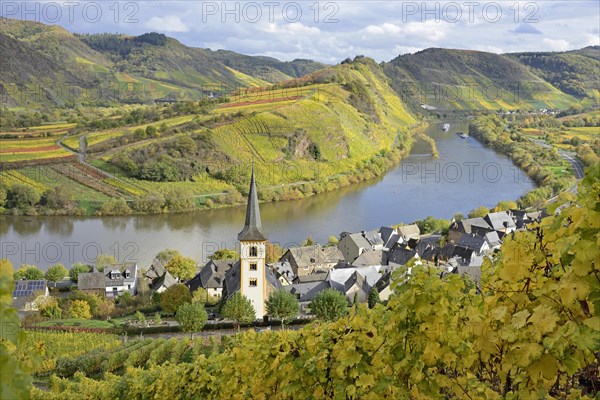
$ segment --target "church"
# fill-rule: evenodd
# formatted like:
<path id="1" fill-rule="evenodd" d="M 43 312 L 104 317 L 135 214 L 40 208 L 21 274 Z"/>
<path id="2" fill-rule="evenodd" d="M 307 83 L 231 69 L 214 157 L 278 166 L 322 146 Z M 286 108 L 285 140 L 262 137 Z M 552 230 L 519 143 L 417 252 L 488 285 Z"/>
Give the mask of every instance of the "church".
<path id="1" fill-rule="evenodd" d="M 254 168 L 252 168 L 252 172 L 244 227 L 237 237 L 240 244 L 240 260 L 229 269 L 225 275 L 223 291 L 225 301 L 234 293 L 238 292 L 250 300 L 253 305 L 257 319 L 263 319 L 266 314 L 266 301 L 270 293 L 280 288 L 282 286 L 266 263 L 266 251 L 267 235 L 262 227 L 255 179 Z"/>

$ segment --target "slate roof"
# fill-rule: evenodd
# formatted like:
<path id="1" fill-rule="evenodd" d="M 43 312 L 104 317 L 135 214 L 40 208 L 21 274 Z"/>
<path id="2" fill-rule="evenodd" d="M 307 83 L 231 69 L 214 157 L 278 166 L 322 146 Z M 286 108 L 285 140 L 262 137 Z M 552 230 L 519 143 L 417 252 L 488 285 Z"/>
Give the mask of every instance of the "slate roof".
<path id="1" fill-rule="evenodd" d="M 355 284 L 361 290 L 368 294 L 372 286 L 368 284 L 367 279 L 360 274 L 359 272 L 355 271 L 346 281 L 344 284 L 344 293 L 347 293 Z"/>
<path id="2" fill-rule="evenodd" d="M 331 286 L 329 281 L 317 281 L 319 282 L 297 283 L 283 287 L 283 289 L 299 297 L 298 302 L 309 302 L 313 300 L 316 296 L 319 293 L 326 289 L 330 288 Z"/>
<path id="3" fill-rule="evenodd" d="M 507 228 L 515 228 L 516 226 L 514 221 L 505 210 L 500 212 L 488 213 L 484 219 L 485 219 L 494 230 L 499 231 L 504 230 Z"/>
<path id="4" fill-rule="evenodd" d="M 482 217 L 477 217 L 473 218 L 464 219 L 460 221 L 456 222 L 451 225 L 451 230 L 457 230 L 469 234 L 473 233 L 482 232 L 492 231 L 493 229 Z"/>
<path id="5" fill-rule="evenodd" d="M 357 257 L 355 261 L 351 264 L 356 267 L 361 267 L 375 265 L 388 265 L 388 255 L 387 257 L 388 252 L 383 250 L 376 250 L 374 251 L 363 252 L 359 257 Z"/>
<path id="6" fill-rule="evenodd" d="M 209 288 L 215 289 L 219 288 L 223 288 L 223 284 L 226 272 L 234 266 L 239 260 L 209 260 L 197 275 L 187 282 L 186 284 L 192 292 L 196 290 L 200 287 L 208 289 Z"/>
<path id="7" fill-rule="evenodd" d="M 388 242 L 392 236 L 393 235 L 397 234 L 396 230 L 394 228 L 382 226 L 383 227 L 380 227 L 379 231 L 381 238 L 384 243 L 388 243 Z"/>
<path id="8" fill-rule="evenodd" d="M 320 243 L 314 245 L 301 247 L 293 247 L 288 249 L 288 250 L 281 259 L 285 259 L 289 253 L 299 268 L 302 268 L 320 264 L 327 264 L 336 263 L 344 259 L 342 252 L 335 246 L 321 247 Z"/>
<path id="9" fill-rule="evenodd" d="M 246 214 L 245 224 L 243 230 L 238 235 L 238 241 L 263 241 L 267 240 L 267 236 L 262 227 L 255 180 L 254 173 L 254 168 L 252 168 L 252 172 Z"/>
<path id="10" fill-rule="evenodd" d="M 502 242 L 499 236 L 497 231 L 491 231 L 493 232 L 488 232 L 485 236 L 486 241 L 489 243 L 490 247 L 501 245 Z"/>
<path id="11" fill-rule="evenodd" d="M 371 245 L 367 239 L 360 233 L 354 233 L 346 235 L 356 244 L 356 246 L 359 248 L 367 249 L 371 249 Z"/>
<path id="12" fill-rule="evenodd" d="M 385 270 L 380 266 L 369 266 L 367 267 L 353 267 L 330 270 L 328 275 L 327 280 L 331 282 L 331 287 L 340 291 L 344 291 L 344 285 L 353 273 L 357 272 L 366 278 L 368 285 L 373 286 L 381 277 L 381 272 Z"/>
<path id="13" fill-rule="evenodd" d="M 412 225 L 407 225 L 401 226 L 397 229 L 399 234 L 406 240 L 412 238 L 419 238 L 420 234 L 420 230 L 418 226 L 415 224 L 410 224 Z"/>
<path id="14" fill-rule="evenodd" d="M 364 238 L 368 241 L 371 246 L 383 246 L 384 242 L 381 237 L 378 231 L 376 230 L 372 230 L 374 231 L 367 231 L 363 233 L 362 234 Z"/>
<path id="15" fill-rule="evenodd" d="M 482 246 L 485 244 L 486 240 L 484 237 L 476 236 L 477 235 L 462 234 L 458 240 L 457 239 L 456 245 L 477 251 L 477 252 L 481 251 Z"/>
<path id="16" fill-rule="evenodd" d="M 78 290 L 105 290 L 106 286 L 106 278 L 103 272 L 90 272 L 88 273 L 78 273 L 78 279 L 77 286 Z"/>
<path id="17" fill-rule="evenodd" d="M 31 296 L 37 291 L 45 291 L 47 286 L 47 282 L 44 278 L 43 280 L 21 280 L 15 281 L 15 288 L 12 294 L 13 298 L 26 297 Z"/>
<path id="18" fill-rule="evenodd" d="M 166 269 L 162 276 L 155 278 L 152 282 L 151 286 L 153 290 L 157 290 L 159 288 L 164 286 L 167 289 L 179 282 L 174 278 Z"/>
<path id="19" fill-rule="evenodd" d="M 307 275 L 302 276 L 298 276 L 294 279 L 294 283 L 300 283 L 317 282 L 322 281 L 327 279 L 328 273 L 326 272 L 322 272 L 320 273 L 315 273 Z"/>
<path id="20" fill-rule="evenodd" d="M 281 262 L 276 262 L 272 264 L 272 268 L 275 273 L 278 277 L 281 276 L 285 277 L 289 282 L 293 281 L 296 276 L 293 270 L 289 261 L 279 261 Z"/>
<path id="21" fill-rule="evenodd" d="M 165 272 L 164 264 L 159 260 L 158 259 L 154 259 L 151 265 L 148 270 L 144 274 L 144 276 L 152 280 L 162 276 Z"/>
<path id="22" fill-rule="evenodd" d="M 414 249 L 412 249 L 405 244 L 397 244 L 389 251 L 388 258 L 388 263 L 392 263 L 400 265 L 404 265 L 417 255 L 417 251 Z"/>

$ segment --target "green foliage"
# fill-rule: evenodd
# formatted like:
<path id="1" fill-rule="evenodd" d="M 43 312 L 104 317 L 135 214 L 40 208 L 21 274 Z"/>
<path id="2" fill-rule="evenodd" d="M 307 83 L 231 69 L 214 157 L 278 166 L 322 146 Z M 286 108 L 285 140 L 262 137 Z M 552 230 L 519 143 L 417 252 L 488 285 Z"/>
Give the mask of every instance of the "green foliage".
<path id="1" fill-rule="evenodd" d="M 468 218 L 485 217 L 489 212 L 490 214 L 490 209 L 486 207 L 482 206 L 481 206 L 471 210 L 468 214 Z"/>
<path id="2" fill-rule="evenodd" d="M 165 266 L 165 269 L 169 271 L 173 276 L 182 280 L 187 280 L 193 278 L 196 272 L 196 263 L 193 259 L 183 256 L 179 254 L 175 254 Z"/>
<path id="3" fill-rule="evenodd" d="M 135 314 L 136 319 L 140 324 L 144 324 L 146 323 L 146 319 L 144 315 L 141 311 L 137 310 Z"/>
<path id="4" fill-rule="evenodd" d="M 256 319 L 255 311 L 249 299 L 237 292 L 228 298 L 222 308 L 220 313 L 222 317 L 235 321 L 239 324 L 244 323 L 250 323 Z"/>
<path id="5" fill-rule="evenodd" d="M 340 292 L 334 289 L 327 289 L 317 294 L 317 295 L 310 304 L 311 313 L 316 316 L 316 317 L 325 321 L 335 321 L 348 313 L 348 302 L 345 296 Z"/>
<path id="6" fill-rule="evenodd" d="M 491 210 L 492 212 L 507 211 L 513 209 L 518 209 L 518 204 L 514 201 L 501 201 Z"/>
<path id="7" fill-rule="evenodd" d="M 190 303 L 192 300 L 188 287 L 183 284 L 175 284 L 167 289 L 165 292 L 161 293 L 160 300 L 160 305 L 163 310 L 168 313 L 174 314 L 180 306 L 186 303 Z"/>
<path id="8" fill-rule="evenodd" d="M 303 246 L 311 246 L 315 244 L 314 240 L 310 234 L 305 240 L 303 243 Z"/>
<path id="9" fill-rule="evenodd" d="M 62 317 L 62 310 L 59 305 L 55 298 L 51 298 L 49 301 L 45 302 L 43 306 L 40 307 L 40 315 L 52 319 L 58 319 Z"/>
<path id="10" fill-rule="evenodd" d="M 96 212 L 100 215 L 126 215 L 131 213 L 131 209 L 125 200 L 121 198 L 117 199 L 112 199 L 102 204 L 101 208 Z"/>
<path id="11" fill-rule="evenodd" d="M 427 216 L 424 220 L 418 220 L 414 222 L 419 228 L 421 234 L 425 234 L 429 233 L 438 232 L 444 233 L 447 232 L 450 224 L 450 221 L 443 219 L 438 219 L 431 216 Z"/>
<path id="12" fill-rule="evenodd" d="M 95 263 L 95 268 L 99 271 L 104 271 L 104 269 L 108 266 L 112 266 L 118 264 L 118 262 L 113 255 L 109 255 L 101 254 L 96 258 Z"/>
<path id="13" fill-rule="evenodd" d="M 208 319 L 208 315 L 203 304 L 199 303 L 187 303 L 182 305 L 177 309 L 176 318 L 183 332 L 190 333 L 190 337 L 193 338 L 193 333 L 201 330 Z"/>
<path id="14" fill-rule="evenodd" d="M 163 263 L 167 263 L 175 256 L 180 254 L 177 250 L 171 249 L 165 249 L 157 254 L 155 257 L 157 260 Z"/>
<path id="15" fill-rule="evenodd" d="M 64 278 L 69 276 L 69 272 L 65 267 L 63 264 L 56 264 L 49 267 L 45 274 L 45 279 L 51 282 L 56 282 L 60 281 Z"/>
<path id="16" fill-rule="evenodd" d="M 26 264 L 22 264 L 20 268 L 15 272 L 14 277 L 15 280 L 37 280 L 44 279 L 44 272 L 37 267 L 33 265 Z"/>
<path id="17" fill-rule="evenodd" d="M 69 313 L 72 318 L 87 319 L 91 318 L 90 306 L 88 302 L 83 300 L 74 300 L 71 304 L 69 309 Z"/>
<path id="18" fill-rule="evenodd" d="M 156 326 L 160 325 L 162 321 L 161 318 L 160 313 L 156 312 L 153 318 L 153 321 Z"/>
<path id="19" fill-rule="evenodd" d="M 235 260 L 241 258 L 236 250 L 224 249 L 219 249 L 212 254 L 210 258 L 213 260 Z"/>
<path id="20" fill-rule="evenodd" d="M 367 301 L 368 303 L 368 307 L 371 309 L 375 307 L 380 301 L 379 294 L 377 287 L 373 287 L 369 293 Z"/>
<path id="21" fill-rule="evenodd" d="M 6 203 L 8 208 L 16 208 L 24 212 L 26 212 L 40 202 L 41 197 L 38 191 L 34 188 L 30 186 L 23 184 L 15 184 L 10 186 L 7 194 L 7 198 Z"/>
<path id="22" fill-rule="evenodd" d="M 298 301 L 294 295 L 284 289 L 281 289 L 271 292 L 266 302 L 266 308 L 268 316 L 281 321 L 282 326 L 288 321 L 294 319 L 298 314 L 300 310 Z"/>
<path id="23" fill-rule="evenodd" d="M 79 263 L 75 263 L 77 264 L 73 264 L 69 272 L 69 276 L 72 282 L 77 283 L 79 273 L 86 273 L 91 271 L 91 270 L 90 266 Z"/>
<path id="24" fill-rule="evenodd" d="M 8 260 L 2 259 L 0 263 L 0 367 L 1 372 L 0 376 L 0 397 L 3 399 L 28 399 L 31 388 L 32 379 L 27 370 L 23 365 L 19 353 L 23 346 L 23 335 L 19 327 L 19 318 L 17 312 L 12 306 L 12 291 L 14 290 L 13 273 L 12 265 Z"/>

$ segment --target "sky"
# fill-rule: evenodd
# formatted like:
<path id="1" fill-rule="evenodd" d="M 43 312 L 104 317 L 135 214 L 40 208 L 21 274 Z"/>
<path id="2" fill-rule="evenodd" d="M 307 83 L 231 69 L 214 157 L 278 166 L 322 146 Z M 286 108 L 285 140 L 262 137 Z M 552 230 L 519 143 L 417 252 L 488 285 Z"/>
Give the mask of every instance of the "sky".
<path id="1" fill-rule="evenodd" d="M 562 51 L 600 44 L 600 1 L 413 1 L 270 1 L 118 1 L 112 0 L 84 1 L 0 1 L 0 16 L 31 20 L 61 26 L 75 33 L 121 33 L 136 35 L 151 31 L 163 33 L 193 47 L 230 50 L 245 54 L 271 56 L 284 61 L 306 58 L 332 64 L 356 55 L 365 55 L 379 61 L 388 61 L 402 54 L 411 53 L 431 47 L 466 49 L 503 53 L 526 51 Z"/>

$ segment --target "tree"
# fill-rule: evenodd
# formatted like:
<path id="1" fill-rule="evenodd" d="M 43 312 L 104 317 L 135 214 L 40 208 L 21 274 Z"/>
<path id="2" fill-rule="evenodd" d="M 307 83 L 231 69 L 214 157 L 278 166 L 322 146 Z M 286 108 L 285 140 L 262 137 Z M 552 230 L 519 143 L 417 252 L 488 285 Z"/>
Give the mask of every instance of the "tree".
<path id="1" fill-rule="evenodd" d="M 38 191 L 32 187 L 24 184 L 15 184 L 10 187 L 7 196 L 7 204 L 8 208 L 17 208 L 24 211 L 40 202 L 40 195 Z"/>
<path id="2" fill-rule="evenodd" d="M 457 222 L 462 220 L 463 218 L 464 220 L 464 216 L 463 213 L 459 212 L 453 215 L 453 220 Z"/>
<path id="3" fill-rule="evenodd" d="M 338 244 L 339 242 L 338 238 L 335 236 L 331 235 L 330 237 L 329 235 L 327 246 L 334 246 Z"/>
<path id="4" fill-rule="evenodd" d="M 505 211 L 513 209 L 518 209 L 518 204 L 514 201 L 501 201 L 497 203 L 497 205 L 492 209 L 492 213 L 493 212 Z"/>
<path id="5" fill-rule="evenodd" d="M 308 235 L 303 244 L 303 246 L 310 246 L 314 245 L 314 241 L 311 235 Z"/>
<path id="6" fill-rule="evenodd" d="M 149 192 L 137 198 L 133 204 L 133 207 L 136 211 L 144 213 L 161 213 L 165 204 L 165 198 L 161 193 Z"/>
<path id="7" fill-rule="evenodd" d="M 235 260 L 240 258 L 239 254 L 237 251 L 228 249 L 220 249 L 216 251 L 215 251 L 210 258 L 213 260 Z"/>
<path id="8" fill-rule="evenodd" d="M 69 308 L 69 313 L 71 318 L 82 319 L 90 319 L 91 317 L 90 306 L 88 302 L 83 300 L 74 300 L 71 304 Z"/>
<path id="9" fill-rule="evenodd" d="M 156 312 L 153 318 L 154 325 L 158 326 L 159 325 L 161 324 L 161 318 L 160 313 Z"/>
<path id="10" fill-rule="evenodd" d="M 41 197 L 40 203 L 45 206 L 51 209 L 68 209 L 74 206 L 73 198 L 71 194 L 68 189 L 63 186 L 58 186 L 51 189 L 46 190 Z"/>
<path id="11" fill-rule="evenodd" d="M 201 330 L 208 319 L 208 315 L 203 304 L 199 303 L 187 303 L 180 306 L 177 310 L 176 319 L 183 332 L 190 333 L 190 338 L 193 338 L 193 333 Z"/>
<path id="12" fill-rule="evenodd" d="M 310 304 L 311 313 L 320 319 L 327 321 L 334 321 L 347 314 L 348 312 L 348 302 L 345 296 L 340 292 L 334 289 L 329 288 L 319 293 Z"/>
<path id="13" fill-rule="evenodd" d="M 31 397 L 32 379 L 27 370 L 22 360 L 22 356 L 21 352 L 24 347 L 24 336 L 20 328 L 20 323 L 17 311 L 11 307 L 13 300 L 12 293 L 14 289 L 13 272 L 12 264 L 7 259 L 0 259 L 0 369 L 2 376 L 0 377 L 1 385 L 1 397 L 8 399 L 26 399 Z"/>
<path id="14" fill-rule="evenodd" d="M 40 309 L 40 315 L 52 319 L 57 319 L 61 318 L 62 314 L 62 310 L 59 306 L 57 300 L 52 296 Z"/>
<path id="15" fill-rule="evenodd" d="M 193 292 L 192 297 L 192 302 L 195 303 L 200 303 L 204 304 L 208 302 L 209 301 L 209 297 L 207 289 L 200 287 Z"/>
<path id="16" fill-rule="evenodd" d="M 196 263 L 193 259 L 177 254 L 171 258 L 165 267 L 173 276 L 182 280 L 187 280 L 193 278 L 196 272 Z"/>
<path id="17" fill-rule="evenodd" d="M 171 249 L 165 249 L 157 254 L 155 258 L 159 261 L 165 264 L 169 262 L 175 255 L 180 255 L 180 254 L 177 250 Z"/>
<path id="18" fill-rule="evenodd" d="M 138 310 L 135 314 L 136 320 L 137 320 L 139 324 L 144 325 L 146 324 L 146 320 L 145 316 L 142 312 Z"/>
<path id="19" fill-rule="evenodd" d="M 438 219 L 431 216 L 427 216 L 424 220 L 418 220 L 414 222 L 419 228 L 421 234 L 436 232 L 441 232 L 443 235 L 449 229 L 450 221 L 443 219 Z"/>
<path id="20" fill-rule="evenodd" d="M 72 282 L 78 283 L 77 282 L 79 273 L 85 273 L 90 272 L 91 268 L 87 265 L 86 265 L 79 263 L 75 263 L 77 264 L 73 264 L 69 272 L 69 276 Z"/>
<path id="21" fill-rule="evenodd" d="M 110 255 L 101 254 L 96 258 L 95 263 L 95 268 L 99 271 L 104 271 L 104 269 L 108 266 L 110 266 L 118 264 L 118 263 L 114 256 Z"/>
<path id="22" fill-rule="evenodd" d="M 14 275 L 14 280 L 37 280 L 44 279 L 44 273 L 37 267 L 33 265 L 26 264 L 22 264 L 20 268 Z"/>
<path id="23" fill-rule="evenodd" d="M 468 218 L 485 217 L 490 211 L 490 209 L 483 206 L 480 206 L 470 211 L 468 215 Z"/>
<path id="24" fill-rule="evenodd" d="M 227 299 L 221 310 L 221 316 L 223 317 L 237 322 L 239 331 L 239 324 L 253 322 L 256 318 L 255 310 L 249 299 L 237 292 Z"/>
<path id="25" fill-rule="evenodd" d="M 65 268 L 63 264 L 56 264 L 49 267 L 45 274 L 45 279 L 52 282 L 57 282 L 62 280 L 69 275 L 69 271 Z"/>
<path id="26" fill-rule="evenodd" d="M 103 204 L 97 214 L 104 215 L 127 215 L 131 213 L 131 209 L 127 203 L 122 197 L 118 199 L 113 199 L 109 200 Z"/>
<path id="27" fill-rule="evenodd" d="M 281 321 L 282 327 L 285 323 L 285 321 L 296 317 L 300 310 L 298 302 L 295 296 L 286 290 L 281 289 L 275 291 L 270 294 L 266 302 L 267 314 Z"/>
<path id="28" fill-rule="evenodd" d="M 192 298 L 188 287 L 182 284 L 175 284 L 167 289 L 165 292 L 161 293 L 160 299 L 160 303 L 161 307 L 164 311 L 169 313 L 174 314 L 179 307 L 183 304 L 191 302 Z"/>
<path id="29" fill-rule="evenodd" d="M 374 308 L 376 304 L 378 304 L 380 300 L 379 295 L 378 289 L 374 286 L 369 293 L 368 298 L 368 305 L 370 309 Z"/>

